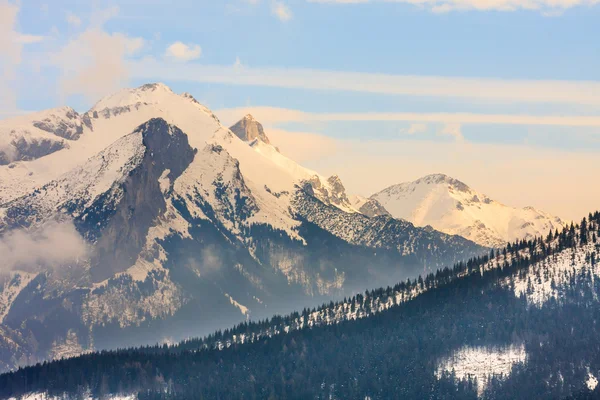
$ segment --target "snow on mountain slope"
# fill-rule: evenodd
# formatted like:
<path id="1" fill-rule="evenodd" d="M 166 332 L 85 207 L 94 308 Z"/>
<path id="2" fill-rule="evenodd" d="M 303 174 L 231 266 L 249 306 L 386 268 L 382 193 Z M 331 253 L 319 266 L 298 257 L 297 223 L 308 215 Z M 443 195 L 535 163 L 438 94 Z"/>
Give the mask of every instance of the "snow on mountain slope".
<path id="1" fill-rule="evenodd" d="M 4 203 L 21 196 L 55 179 L 84 162 L 145 122 L 153 118 L 162 118 L 188 133 L 191 146 L 201 149 L 217 129 L 224 129 L 213 114 L 187 94 L 178 95 L 162 84 L 148 84 L 135 89 L 125 89 L 100 101 L 80 118 L 86 122 L 82 127 L 78 140 L 69 141 L 68 146 L 45 156 L 33 160 L 0 167 L 0 204 Z M 5 129 L 13 130 L 17 122 L 40 118 L 19 117 L 18 121 L 13 119 L 2 122 Z"/>
<path id="2" fill-rule="evenodd" d="M 0 205 L 31 192 L 73 169 L 149 119 L 161 117 L 188 134 L 192 148 L 203 149 L 208 142 L 222 146 L 235 158 L 240 161 L 242 172 L 258 201 L 265 205 L 256 217 L 258 221 L 277 221 L 281 229 L 292 232 L 297 223 L 289 218 L 289 194 L 301 180 L 310 180 L 320 189 L 317 194 L 323 200 L 347 211 L 356 212 L 345 198 L 345 193 L 340 193 L 334 177 L 327 179 L 310 170 L 304 168 L 279 153 L 275 147 L 261 141 L 249 144 L 241 140 L 221 125 L 214 114 L 188 94 L 177 95 L 163 84 L 147 84 L 135 89 L 124 89 L 99 101 L 80 118 L 87 123 L 81 125 L 81 133 L 78 140 L 70 142 L 68 147 L 32 161 L 16 163 L 9 166 L 0 166 Z M 15 120 L 7 120 L 4 125 L 11 126 Z"/>
<path id="3" fill-rule="evenodd" d="M 281 170 L 287 174 L 285 181 L 288 185 L 284 190 L 289 192 L 293 190 L 295 185 L 303 181 L 309 182 L 313 188 L 315 196 L 325 203 L 335 206 L 346 212 L 357 212 L 350 202 L 346 194 L 345 189 L 339 177 L 336 175 L 326 178 L 316 172 L 302 166 L 292 160 L 281 154 L 277 148 L 272 145 L 259 140 L 255 140 L 249 144 L 255 151 L 269 160 Z"/>
<path id="4" fill-rule="evenodd" d="M 445 373 L 453 373 L 460 379 L 476 378 L 478 383 L 477 388 L 477 394 L 481 398 L 487 386 L 488 379 L 494 376 L 505 378 L 511 374 L 513 366 L 518 363 L 522 363 L 526 362 L 527 356 L 524 345 L 520 344 L 496 348 L 480 347 L 471 347 L 467 346 L 453 353 L 451 357 L 439 361 L 435 376 L 439 378 Z"/>
<path id="5" fill-rule="evenodd" d="M 371 196 L 385 207 L 394 217 L 408 220 L 419 226 L 429 226 L 446 233 L 460 235 L 482 245 L 490 247 L 501 247 L 507 242 L 546 234 L 550 230 L 560 229 L 564 224 L 561 219 L 530 207 L 519 209 L 507 206 L 491 199 L 485 195 L 475 191 L 460 181 L 442 174 L 434 174 L 419 179 L 415 181 L 392 186 Z"/>
<path id="6" fill-rule="evenodd" d="M 89 127 L 89 120 L 69 107 L 62 107 L 0 121 L 0 165 L 7 165 L 14 161 L 33 160 L 69 147 L 69 143 L 78 139 L 83 132 L 84 126 Z"/>
<path id="7" fill-rule="evenodd" d="M 353 207 L 361 213 L 369 217 L 374 217 L 382 215 L 390 215 L 388 211 L 376 200 L 371 198 L 367 198 L 359 195 L 349 195 L 349 200 Z"/>
<path id="8" fill-rule="evenodd" d="M 148 84 L 135 89 L 126 89 L 103 99 L 81 117 L 81 133 L 64 148 L 41 158 L 0 166 L 0 240 L 7 230 L 24 227 L 34 228 L 54 219 L 68 220 L 91 249 L 84 259 L 41 272 L 39 264 L 28 267 L 39 273 L 13 295 L 0 297 L 4 328 L 16 338 L 25 338 L 20 351 L 32 360 L 94 348 L 122 346 L 142 332 L 146 341 L 153 343 L 161 337 L 180 337 L 206 329 L 216 329 L 250 315 L 257 317 L 284 311 L 301 300 L 338 296 L 411 276 L 420 271 L 444 265 L 481 253 L 484 249 L 460 237 L 450 236 L 385 216 L 368 218 L 353 207 L 338 176 L 324 177 L 295 163 L 262 140 L 244 141 L 222 125 L 216 117 L 189 94 L 178 95 L 162 84 Z M 10 353 L 5 360 L 0 356 L 0 365 L 17 366 Z M 52 338 L 38 346 L 37 338 Z"/>
<path id="9" fill-rule="evenodd" d="M 36 274 L 20 271 L 14 271 L 6 275 L 0 276 L 0 324 L 8 312 L 13 302 L 19 294 L 29 283 L 35 276 Z"/>
<path id="10" fill-rule="evenodd" d="M 598 257 L 600 245 L 593 243 L 587 243 L 573 251 L 564 251 L 555 255 L 552 259 L 548 259 L 530 266 L 526 274 L 521 274 L 515 278 L 512 287 L 517 297 L 524 296 L 531 305 L 541 308 L 549 299 L 554 299 L 560 303 L 575 282 L 589 280 L 594 286 L 600 277 L 600 264 Z"/>
<path id="11" fill-rule="evenodd" d="M 83 164 L 64 174 L 56 180 L 47 183 L 28 195 L 7 203 L 4 207 L 24 211 L 20 213 L 14 212 L 0 220 L 0 232 L 4 229 L 14 226 L 29 226 L 33 221 L 49 219 L 53 214 L 74 202 L 78 203 L 81 210 L 90 206 L 96 198 L 109 190 L 115 182 L 121 181 L 126 178 L 133 168 L 137 166 L 143 156 L 145 148 L 142 144 L 142 135 L 140 131 L 123 137 L 104 150 L 92 157 Z M 75 212 L 74 217 L 80 216 Z"/>

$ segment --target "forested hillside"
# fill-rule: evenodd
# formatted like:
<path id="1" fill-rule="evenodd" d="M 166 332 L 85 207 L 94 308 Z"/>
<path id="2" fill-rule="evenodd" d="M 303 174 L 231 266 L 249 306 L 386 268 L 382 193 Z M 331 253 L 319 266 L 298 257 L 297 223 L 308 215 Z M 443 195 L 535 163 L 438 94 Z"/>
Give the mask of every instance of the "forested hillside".
<path id="1" fill-rule="evenodd" d="M 316 309 L 255 323 L 246 323 L 203 339 L 189 340 L 173 347 L 161 346 L 88 354 L 76 358 L 37 365 L 0 376 L 0 395 L 4 398 L 30 393 L 46 393 L 51 396 L 101 396 L 137 393 L 139 399 L 228 399 L 232 398 L 347 399 L 431 398 L 436 399 L 506 399 L 591 398 L 597 394 L 600 368 L 599 245 L 600 213 L 595 213 L 578 224 L 533 240 L 513 243 L 501 250 L 386 289 L 379 289 Z"/>

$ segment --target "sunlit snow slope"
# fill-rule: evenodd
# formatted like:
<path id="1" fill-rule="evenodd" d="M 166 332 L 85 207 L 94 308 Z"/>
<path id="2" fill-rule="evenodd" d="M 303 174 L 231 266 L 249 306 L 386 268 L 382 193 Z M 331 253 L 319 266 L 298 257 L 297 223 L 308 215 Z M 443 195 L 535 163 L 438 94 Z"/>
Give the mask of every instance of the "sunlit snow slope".
<path id="1" fill-rule="evenodd" d="M 482 245 L 490 247 L 500 247 L 510 241 L 525 239 L 547 234 L 549 230 L 561 229 L 564 225 L 561 219 L 531 207 L 520 209 L 511 207 L 498 202 L 472 189 L 458 180 L 442 174 L 434 174 L 419 179 L 413 182 L 402 183 L 385 189 L 371 196 L 396 218 L 403 218 L 419 226 L 430 226 L 445 233 L 460 235 Z"/>

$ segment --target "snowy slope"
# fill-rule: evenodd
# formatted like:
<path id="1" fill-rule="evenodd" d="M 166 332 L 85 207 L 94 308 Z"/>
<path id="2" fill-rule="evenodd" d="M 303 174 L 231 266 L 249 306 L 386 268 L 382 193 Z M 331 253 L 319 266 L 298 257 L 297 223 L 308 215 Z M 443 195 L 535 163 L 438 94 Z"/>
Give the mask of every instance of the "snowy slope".
<path id="1" fill-rule="evenodd" d="M 89 120 L 69 107 L 62 107 L 0 121 L 0 165 L 6 165 L 16 161 L 36 159 L 69 147 L 71 143 L 79 138 L 85 127 L 89 128 Z"/>
<path id="2" fill-rule="evenodd" d="M 31 161 L 15 163 L 14 165 L 0 166 L 0 204 L 4 203 L 21 196 L 57 178 L 81 164 L 107 147 L 123 136 L 132 132 L 135 128 L 152 118 L 162 118 L 188 132 L 192 146 L 202 148 L 216 130 L 223 129 L 214 115 L 188 95 L 177 95 L 163 84 L 148 84 L 136 89 L 126 89 L 102 99 L 80 118 L 88 122 L 82 126 L 78 140 L 69 141 L 68 146 L 43 157 Z M 17 120 L 9 120 L 2 122 L 5 129 L 12 130 L 23 121 L 39 118 L 25 116 Z"/>
<path id="3" fill-rule="evenodd" d="M 25 229 L 31 233 L 53 220 L 69 221 L 89 248 L 84 258 L 64 262 L 55 269 L 41 270 L 39 263 L 24 266 L 37 273 L 5 288 L 5 295 L 0 296 L 0 308 L 6 329 L 30 344 L 19 349 L 32 360 L 107 347 L 130 345 L 139 327 L 150 344 L 167 337 L 178 338 L 253 317 L 286 311 L 300 300 L 337 296 L 394 281 L 477 254 L 485 249 L 459 237 L 449 236 L 385 216 L 369 218 L 354 208 L 338 176 L 326 178 L 295 163 L 263 140 L 244 141 L 222 125 L 213 113 L 186 93 L 178 95 L 162 84 L 148 84 L 135 89 L 126 89 L 101 100 L 82 116 L 60 108 L 73 117 L 70 125 L 50 112 L 22 119 L 24 125 L 43 120 L 45 132 L 69 141 L 69 146 L 38 158 L 0 165 L 0 238 L 12 229 Z M 19 365 L 12 356 L 1 365 Z M 41 337 L 51 337 L 38 347 L 36 340 Z M 132 336 L 114 334 L 126 329 Z M 13 119 L 2 126 L 18 125 Z"/>
<path id="4" fill-rule="evenodd" d="M 358 195 L 350 195 L 349 198 L 350 204 L 357 210 L 361 213 L 369 217 L 374 217 L 384 215 L 390 215 L 388 211 L 376 200 L 372 198 L 368 198 Z"/>
<path id="5" fill-rule="evenodd" d="M 504 205 L 472 189 L 462 182 L 442 174 L 434 174 L 419 179 L 413 182 L 403 183 L 389 187 L 371 197 L 383 205 L 394 217 L 408 220 L 419 226 L 430 226 L 445 233 L 460 235 L 484 246 L 495 247 L 503 246 L 507 242 L 547 234 L 550 229 L 560 229 L 564 224 L 561 219 L 530 207 L 519 209 Z"/>

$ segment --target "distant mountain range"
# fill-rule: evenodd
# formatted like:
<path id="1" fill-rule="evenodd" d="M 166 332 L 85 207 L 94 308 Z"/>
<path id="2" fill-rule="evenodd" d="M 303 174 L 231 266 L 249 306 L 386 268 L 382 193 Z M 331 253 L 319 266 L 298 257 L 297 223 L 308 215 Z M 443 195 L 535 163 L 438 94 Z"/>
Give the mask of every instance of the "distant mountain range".
<path id="1" fill-rule="evenodd" d="M 461 181 L 442 174 L 434 174 L 409 182 L 391 186 L 371 196 L 369 200 L 376 201 L 388 211 L 393 217 L 407 220 L 418 226 L 431 226 L 435 229 L 449 234 L 462 236 L 486 247 L 503 247 L 506 243 L 521 239 L 527 239 L 546 234 L 550 231 L 560 230 L 566 224 L 561 219 L 531 207 L 520 209 L 507 206 L 472 189 Z"/>
<path id="2" fill-rule="evenodd" d="M 0 122 L 0 161 L 0 248 L 3 254 L 0 285 L 0 369 L 6 370 L 42 359 L 70 356 L 97 349 L 177 340 L 214 331 L 251 318 L 263 318 L 299 307 L 351 295 L 370 287 L 383 286 L 487 252 L 486 248 L 460 236 L 450 235 L 391 216 L 373 199 L 357 207 L 338 176 L 326 178 L 293 162 L 270 143 L 261 125 L 249 115 L 229 129 L 221 125 L 217 117 L 188 94 L 176 94 L 163 84 L 149 84 L 120 91 L 101 100 L 82 115 L 69 108 L 55 109 Z"/>

